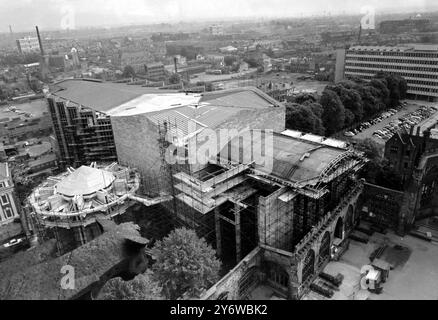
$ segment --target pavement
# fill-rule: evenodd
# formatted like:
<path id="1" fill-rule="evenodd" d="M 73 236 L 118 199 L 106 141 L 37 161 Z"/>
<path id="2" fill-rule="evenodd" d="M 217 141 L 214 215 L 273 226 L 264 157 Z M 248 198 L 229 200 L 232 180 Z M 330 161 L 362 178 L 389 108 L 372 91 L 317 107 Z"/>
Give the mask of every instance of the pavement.
<path id="1" fill-rule="evenodd" d="M 362 141 L 370 138 L 374 141 L 380 145 L 385 145 L 386 141 L 373 135 L 374 132 L 381 130 L 387 125 L 403 116 L 416 111 L 423 105 L 426 105 L 422 102 L 418 101 L 405 101 L 409 104 L 392 116 L 366 129 L 358 134 L 351 139 L 354 141 Z"/>
<path id="2" fill-rule="evenodd" d="M 438 243 L 429 242 L 409 236 L 401 238 L 393 233 L 383 234 L 375 233 L 367 244 L 360 243 L 352 240 L 349 249 L 338 262 L 330 262 L 325 269 L 324 272 L 334 275 L 340 273 L 344 275 L 344 281 L 331 300 L 438 300 Z M 359 284 L 360 278 L 361 267 L 369 264 L 369 257 L 373 251 L 385 243 L 389 245 L 389 249 L 385 250 L 380 259 L 384 260 L 393 265 L 394 269 L 390 271 L 388 280 L 383 286 L 383 292 L 379 295 L 361 289 Z M 310 293 L 304 298 L 309 299 L 315 299 L 315 293 Z"/>

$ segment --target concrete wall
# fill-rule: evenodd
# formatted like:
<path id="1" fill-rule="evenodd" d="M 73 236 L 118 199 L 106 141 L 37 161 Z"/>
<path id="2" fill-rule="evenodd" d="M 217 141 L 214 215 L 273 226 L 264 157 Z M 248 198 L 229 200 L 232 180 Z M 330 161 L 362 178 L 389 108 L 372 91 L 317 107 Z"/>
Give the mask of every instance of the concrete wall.
<path id="1" fill-rule="evenodd" d="M 260 243 L 276 248 L 284 250 L 292 250 L 293 240 L 293 213 L 294 201 L 292 200 L 286 203 L 278 199 L 279 197 L 287 192 L 286 188 L 282 188 L 265 198 L 260 197 L 258 211 L 258 227 Z"/>
<path id="2" fill-rule="evenodd" d="M 216 300 L 221 296 L 227 295 L 227 300 L 240 300 L 242 297 L 239 296 L 239 281 L 244 275 L 250 269 L 255 267 L 260 269 L 262 257 L 262 250 L 259 248 L 257 248 L 252 252 L 244 259 L 232 270 L 224 277 L 217 283 L 207 291 L 199 298 L 202 300 Z"/>
<path id="3" fill-rule="evenodd" d="M 138 169 L 141 174 L 142 178 L 143 187 L 148 190 L 152 194 L 159 191 L 160 175 L 159 175 L 161 163 L 159 144 L 159 135 L 157 126 L 150 121 L 145 115 L 136 115 L 125 117 L 112 117 L 111 119 L 118 158 L 119 164 Z"/>

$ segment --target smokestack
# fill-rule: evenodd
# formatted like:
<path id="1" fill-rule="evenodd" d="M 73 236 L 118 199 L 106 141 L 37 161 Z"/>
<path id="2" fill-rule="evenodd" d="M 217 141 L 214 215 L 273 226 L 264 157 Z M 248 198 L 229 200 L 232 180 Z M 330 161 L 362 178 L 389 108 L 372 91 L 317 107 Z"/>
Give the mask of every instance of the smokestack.
<path id="1" fill-rule="evenodd" d="M 41 38 L 38 26 L 36 26 L 36 30 L 39 43 L 41 54 L 43 57 L 44 55 L 44 51 Z"/>
<path id="2" fill-rule="evenodd" d="M 12 27 L 10 24 L 9 27 L 10 34 L 12 37 L 13 33 Z"/>
<path id="3" fill-rule="evenodd" d="M 178 68 L 177 66 L 178 58 L 176 57 L 174 57 L 174 62 L 175 70 L 175 74 L 179 73 L 178 72 Z"/>

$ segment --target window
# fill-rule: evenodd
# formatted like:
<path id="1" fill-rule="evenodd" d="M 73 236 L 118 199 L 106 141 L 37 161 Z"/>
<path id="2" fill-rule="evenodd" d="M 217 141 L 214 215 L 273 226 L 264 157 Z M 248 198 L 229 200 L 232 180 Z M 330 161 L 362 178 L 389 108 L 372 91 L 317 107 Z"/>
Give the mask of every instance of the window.
<path id="1" fill-rule="evenodd" d="M 3 194 L 5 195 L 1 195 L 1 202 L 4 206 L 5 205 L 9 204 L 9 198 L 7 194 Z"/>
<path id="2" fill-rule="evenodd" d="M 0 182 L 0 188 L 2 188 L 6 187 L 6 186 L 4 182 Z"/>
<path id="3" fill-rule="evenodd" d="M 8 219 L 13 217 L 13 213 L 11 209 L 11 207 L 10 209 L 9 207 L 5 209 L 6 217 Z"/>

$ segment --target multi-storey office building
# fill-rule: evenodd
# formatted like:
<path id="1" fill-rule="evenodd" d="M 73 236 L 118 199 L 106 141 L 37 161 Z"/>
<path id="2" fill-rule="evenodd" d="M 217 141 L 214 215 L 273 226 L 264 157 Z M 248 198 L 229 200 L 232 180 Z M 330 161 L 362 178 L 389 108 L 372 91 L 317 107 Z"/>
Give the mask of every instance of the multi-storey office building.
<path id="1" fill-rule="evenodd" d="M 438 45 L 420 45 L 416 44 L 396 47 L 372 46 L 355 46 L 347 50 L 345 61 L 345 77 L 359 77 L 368 80 L 375 76 L 378 72 L 382 71 L 399 75 L 406 79 L 408 84 L 408 96 L 412 98 L 431 101 L 438 101 Z"/>
<path id="2" fill-rule="evenodd" d="M 24 37 L 26 38 L 18 39 L 16 41 L 18 50 L 20 54 L 27 54 L 36 52 L 40 52 L 40 48 L 38 38 L 36 37 Z"/>
<path id="3" fill-rule="evenodd" d="M 14 191 L 14 186 L 11 174 L 9 167 L 7 163 L 0 163 L 0 226 L 8 224 L 12 222 L 19 217 L 19 214 L 15 200 Z"/>
<path id="4" fill-rule="evenodd" d="M 140 87 L 109 83 L 103 83 L 91 80 L 80 79 L 63 81 L 52 87 L 48 96 L 48 105 L 59 149 L 60 167 L 70 166 L 77 167 L 94 162 L 112 163 L 117 160 L 116 150 L 110 117 L 105 113 L 109 110 L 146 93 L 150 93 L 150 89 Z"/>

